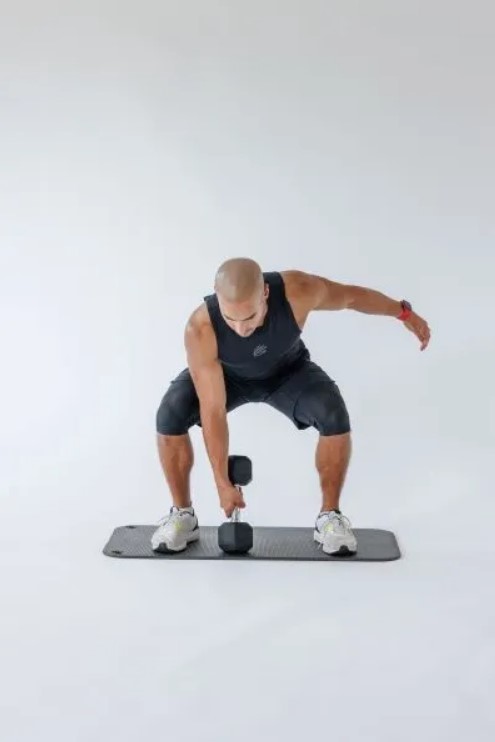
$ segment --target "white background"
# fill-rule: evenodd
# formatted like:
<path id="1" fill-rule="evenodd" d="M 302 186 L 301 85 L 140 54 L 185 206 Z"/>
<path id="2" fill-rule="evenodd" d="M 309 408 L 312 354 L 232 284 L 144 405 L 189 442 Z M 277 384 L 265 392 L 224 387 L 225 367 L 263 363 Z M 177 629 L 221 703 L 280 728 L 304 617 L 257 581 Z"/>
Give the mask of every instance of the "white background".
<path id="1" fill-rule="evenodd" d="M 0 31 L 1 549 L 2 580 L 0 709 L 3 734 L 9 742 L 134 740 L 136 736 L 204 742 L 317 739 L 381 742 L 491 740 L 494 735 L 495 644 L 493 443 L 495 120 L 495 12 L 490 2 L 303 0 L 83 2 L 2 2 Z M 171 505 L 155 449 L 155 412 L 169 382 L 185 365 L 183 330 L 187 316 L 211 290 L 217 265 L 232 256 L 253 256 L 265 270 L 301 269 L 410 300 L 433 329 L 428 351 L 395 320 L 350 312 L 321 313 L 310 318 L 303 337 L 316 361 L 336 380 L 347 402 L 354 430 L 354 453 L 340 506 L 355 526 L 394 530 L 404 558 L 390 563 L 236 563 L 109 559 L 101 551 L 116 526 L 131 523 L 154 524 Z M 252 404 L 230 415 L 231 452 L 251 455 L 256 477 L 245 493 L 251 523 L 312 526 L 321 501 L 313 459 L 316 431 L 299 432 L 270 407 Z M 223 520 L 198 427 L 192 497 L 203 525 Z"/>

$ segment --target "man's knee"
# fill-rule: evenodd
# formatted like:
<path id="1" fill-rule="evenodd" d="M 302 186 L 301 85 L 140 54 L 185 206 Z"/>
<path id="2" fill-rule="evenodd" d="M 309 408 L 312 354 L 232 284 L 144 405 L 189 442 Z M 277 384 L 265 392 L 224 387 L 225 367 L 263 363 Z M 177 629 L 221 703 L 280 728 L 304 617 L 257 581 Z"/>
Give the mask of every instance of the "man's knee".
<path id="1" fill-rule="evenodd" d="M 172 384 L 163 397 L 156 413 L 156 429 L 157 433 L 163 436 L 174 436 L 183 435 L 187 433 L 190 427 L 197 422 L 199 408 L 193 393 L 189 389 Z"/>
<path id="2" fill-rule="evenodd" d="M 328 436 L 349 433 L 351 429 L 348 411 L 342 398 L 331 395 L 323 398 L 320 403 L 315 418 L 315 426 L 321 435 Z"/>
<path id="3" fill-rule="evenodd" d="M 339 435 L 351 432 L 350 417 L 345 403 L 336 384 L 317 384 L 304 391 L 299 398 L 296 407 L 296 411 L 303 415 L 309 424 L 317 429 L 320 434 L 326 436 Z"/>
<path id="4" fill-rule="evenodd" d="M 162 400 L 162 401 L 156 413 L 156 430 L 158 434 L 165 437 L 185 434 L 188 430 L 188 427 L 184 418 L 177 410 L 173 408 L 167 400 Z"/>

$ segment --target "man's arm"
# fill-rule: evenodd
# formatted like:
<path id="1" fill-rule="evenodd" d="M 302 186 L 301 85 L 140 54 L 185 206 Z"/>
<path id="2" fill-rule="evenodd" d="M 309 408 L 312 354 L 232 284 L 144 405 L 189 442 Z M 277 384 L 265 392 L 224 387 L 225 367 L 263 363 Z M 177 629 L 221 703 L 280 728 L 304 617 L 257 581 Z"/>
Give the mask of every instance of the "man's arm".
<path id="1" fill-rule="evenodd" d="M 212 327 L 206 323 L 201 323 L 191 318 L 187 324 L 185 330 L 184 339 L 190 373 L 199 399 L 201 423 L 205 445 L 213 471 L 215 481 L 217 488 L 229 483 L 228 470 L 228 457 L 229 437 L 226 408 L 226 393 L 222 367 L 218 359 L 216 339 Z"/>
<path id="2" fill-rule="evenodd" d="M 351 309 L 362 313 L 394 317 L 398 318 L 403 308 L 399 301 L 393 299 L 378 291 L 361 286 L 339 283 L 328 279 L 322 276 L 306 273 L 302 271 L 287 271 L 286 275 L 289 283 L 293 286 L 292 292 L 296 303 L 300 301 L 305 313 L 317 310 L 336 310 Z M 427 322 L 413 311 L 408 320 L 404 322 L 405 326 L 421 340 L 421 351 L 427 347 L 430 337 L 430 330 Z"/>
<path id="3" fill-rule="evenodd" d="M 398 317 L 402 310 L 401 303 L 375 290 L 355 285 L 339 283 L 318 275 L 293 271 L 294 278 L 299 281 L 302 293 L 310 311 L 325 310 L 337 310 L 350 309 L 368 314 L 383 315 Z"/>

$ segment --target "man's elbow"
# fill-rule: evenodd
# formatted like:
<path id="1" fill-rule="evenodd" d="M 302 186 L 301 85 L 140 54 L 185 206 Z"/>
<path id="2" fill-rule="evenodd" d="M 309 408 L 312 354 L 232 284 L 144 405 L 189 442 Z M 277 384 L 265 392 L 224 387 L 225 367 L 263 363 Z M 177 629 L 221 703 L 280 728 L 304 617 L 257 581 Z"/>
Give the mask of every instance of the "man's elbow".
<path id="1" fill-rule="evenodd" d="M 323 308 L 334 310 L 352 309 L 356 299 L 356 288 L 355 286 L 334 282 L 328 282 L 327 287 L 326 295 L 323 301 Z"/>
<path id="2" fill-rule="evenodd" d="M 355 306 L 359 291 L 359 287 L 352 285 L 345 285 L 343 288 L 343 309 L 353 309 Z"/>

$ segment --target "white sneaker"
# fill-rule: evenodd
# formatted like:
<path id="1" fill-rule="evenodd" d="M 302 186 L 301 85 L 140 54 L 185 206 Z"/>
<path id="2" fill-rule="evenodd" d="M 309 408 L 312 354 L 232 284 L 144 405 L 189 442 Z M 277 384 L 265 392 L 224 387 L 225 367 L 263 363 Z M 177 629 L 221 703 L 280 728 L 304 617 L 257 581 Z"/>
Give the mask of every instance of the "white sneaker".
<path id="1" fill-rule="evenodd" d="M 314 533 L 314 540 L 320 544 L 324 552 L 328 554 L 343 554 L 356 553 L 357 549 L 357 541 L 348 518 L 334 511 L 326 511 L 320 513 L 316 521 Z"/>
<path id="2" fill-rule="evenodd" d="M 199 529 L 198 520 L 193 508 L 180 508 L 172 506 L 169 513 L 159 521 L 159 526 L 153 534 L 151 539 L 152 549 L 155 551 L 170 551 L 177 552 L 185 550 L 188 544 L 199 539 Z"/>

